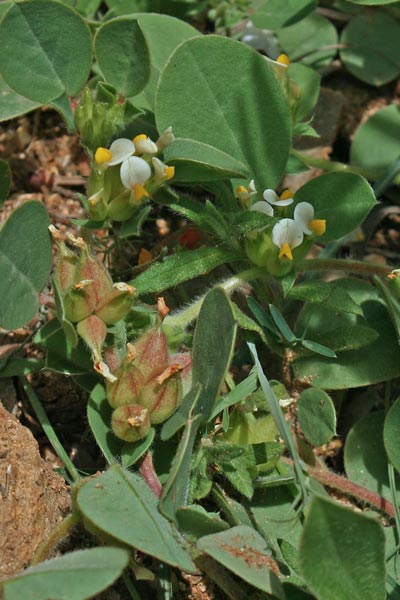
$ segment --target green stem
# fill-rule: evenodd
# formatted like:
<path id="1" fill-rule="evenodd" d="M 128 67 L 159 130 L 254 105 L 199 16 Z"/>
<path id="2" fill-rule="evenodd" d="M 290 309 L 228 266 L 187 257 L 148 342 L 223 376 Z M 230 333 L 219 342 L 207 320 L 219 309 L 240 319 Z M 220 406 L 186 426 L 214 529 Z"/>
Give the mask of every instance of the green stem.
<path id="1" fill-rule="evenodd" d="M 139 595 L 129 574 L 125 571 L 122 575 L 122 578 L 125 585 L 132 599 L 133 600 L 141 600 Z"/>
<path id="2" fill-rule="evenodd" d="M 291 154 L 307 166 L 321 169 L 328 172 L 345 172 L 358 174 L 370 179 L 377 179 L 381 174 L 381 172 L 373 171 L 352 165 L 345 164 L 337 161 L 333 161 L 312 156 L 292 148 L 290 151 Z"/>
<path id="3" fill-rule="evenodd" d="M 50 533 L 49 537 L 40 545 L 36 551 L 31 564 L 33 566 L 38 564 L 46 559 L 54 548 L 59 544 L 61 540 L 67 536 L 75 524 L 80 520 L 80 516 L 78 512 L 72 512 L 59 523 Z"/>
<path id="4" fill-rule="evenodd" d="M 362 275 L 375 275 L 386 276 L 392 271 L 388 266 L 383 265 L 353 260 L 343 259 L 317 259 L 306 259 L 299 261 L 296 265 L 297 270 L 302 271 L 343 271 L 361 274 Z"/>
<path id="5" fill-rule="evenodd" d="M 23 388 L 34 411 L 46 435 L 54 450 L 64 465 L 69 474 L 74 481 L 80 481 L 80 476 L 77 470 L 62 445 L 49 420 L 40 400 L 31 385 L 25 377 L 21 377 L 21 381 Z"/>
<path id="6" fill-rule="evenodd" d="M 185 329 L 190 323 L 196 319 L 200 311 L 205 295 L 204 295 L 184 309 L 166 317 L 164 324 L 169 327 Z M 229 294 L 241 287 L 244 283 L 261 276 L 265 276 L 266 272 L 264 268 L 255 267 L 244 271 L 216 285 L 222 288 Z"/>

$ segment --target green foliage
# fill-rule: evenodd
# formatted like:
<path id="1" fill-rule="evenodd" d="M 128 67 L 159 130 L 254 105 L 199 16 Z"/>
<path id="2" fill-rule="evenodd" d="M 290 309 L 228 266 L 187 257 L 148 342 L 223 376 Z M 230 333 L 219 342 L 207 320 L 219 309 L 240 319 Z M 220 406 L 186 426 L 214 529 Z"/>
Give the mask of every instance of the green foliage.
<path id="1" fill-rule="evenodd" d="M 38 309 L 39 303 L 39 294 L 42 290 L 50 274 L 52 255 L 50 237 L 47 229 L 50 221 L 44 206 L 40 202 L 32 201 L 24 204 L 12 213 L 0 231 L 0 279 L 4 290 L 0 296 L 0 325 L 6 329 L 15 329 L 24 325 L 33 318 Z"/>
<path id="2" fill-rule="evenodd" d="M 100 71 L 107 82 L 114 86 L 118 92 L 124 96 L 134 96 L 144 89 L 150 77 L 150 58 L 144 35 L 138 21 L 134 19 L 121 18 L 109 21 L 102 25 L 97 31 L 94 42 L 94 48 Z"/>
<path id="3" fill-rule="evenodd" d="M 399 153 L 398 140 L 400 133 L 400 109 L 396 104 L 382 109 L 375 113 L 362 124 L 356 131 L 351 148 L 350 160 L 351 164 L 368 169 L 378 174 L 388 168 L 392 162 L 399 158 Z"/>
<path id="4" fill-rule="evenodd" d="M 274 30 L 290 26 L 303 19 L 312 11 L 316 8 L 316 0 L 289 0 L 284 3 L 279 0 L 266 0 L 256 7 L 256 12 L 251 15 L 251 19 L 255 26 L 264 29 L 269 29 Z"/>
<path id="5" fill-rule="evenodd" d="M 79 488 L 76 498 L 76 504 L 83 517 L 98 531 L 99 535 L 111 536 L 120 543 L 150 555 L 170 565 L 178 567 L 187 572 L 194 572 L 195 568 L 184 544 L 177 541 L 173 527 L 157 510 L 157 498 L 144 481 L 136 474 L 124 471 L 119 465 L 115 465 L 99 477 L 88 481 Z M 135 524 L 135 527 L 127 527 L 127 523 Z M 116 514 L 115 507 L 119 507 Z"/>
<path id="6" fill-rule="evenodd" d="M 6 121 L 29 112 L 39 107 L 41 103 L 33 101 L 17 93 L 9 87 L 0 75 L 0 92 L 1 96 L 0 113 L 0 121 Z"/>
<path id="7" fill-rule="evenodd" d="M 309 508 L 299 550 L 299 561 L 304 578 L 313 593 L 321 600 L 336 600 L 339 592 L 343 598 L 351 598 L 355 600 L 382 600 L 386 598 L 385 587 L 385 568 L 384 535 L 382 526 L 375 520 L 325 499 L 314 497 Z M 353 560 L 356 555 L 359 560 Z"/>
<path id="8" fill-rule="evenodd" d="M 369 327 L 378 333 L 378 337 L 371 343 L 356 350 L 347 350 L 339 352 L 337 359 L 324 359 L 314 356 L 300 358 L 294 362 L 294 370 L 297 378 L 311 378 L 313 385 L 324 389 L 345 389 L 349 387 L 357 387 L 387 380 L 399 376 L 400 350 L 386 308 L 377 291 L 366 283 L 355 279 L 340 280 L 342 287 L 363 310 L 364 317 L 347 314 L 336 314 L 323 306 L 315 305 L 311 307 L 306 306 L 300 314 L 295 328 L 300 335 L 307 326 L 307 337 L 314 341 L 323 343 L 332 337 L 339 327 L 344 333 L 346 328 L 353 325 L 361 325 Z"/>
<path id="9" fill-rule="evenodd" d="M 388 461 L 384 446 L 383 433 L 384 421 L 385 417 L 383 411 L 377 411 L 367 415 L 361 419 L 353 426 L 346 439 L 344 455 L 346 473 L 351 480 L 389 499 L 391 495 L 388 474 Z"/>
<path id="10" fill-rule="evenodd" d="M 76 551 L 29 568 L 19 575 L 3 583 L 4 600 L 46 600 L 50 598 L 58 598 L 62 600 L 85 600 L 96 595 L 111 585 L 122 573 L 128 563 L 129 556 L 125 549 L 109 547 L 102 547 Z"/>
<path id="11" fill-rule="evenodd" d="M 400 448 L 398 431 L 398 427 L 400 416 L 399 414 L 400 410 L 400 400 L 398 397 L 397 399 L 388 412 L 384 424 L 384 429 L 383 433 L 385 449 L 390 461 L 397 471 L 400 473 Z"/>
<path id="12" fill-rule="evenodd" d="M 326 232 L 320 239 L 325 242 L 340 238 L 353 231 L 366 217 L 376 203 L 375 196 L 371 187 L 363 177 L 352 173 L 330 173 L 314 179 L 302 186 L 295 195 L 296 202 L 310 202 L 315 210 L 315 218 L 326 219 Z"/>
<path id="13" fill-rule="evenodd" d="M 242 258 L 236 251 L 215 247 L 217 248 L 202 248 L 190 251 L 183 251 L 167 257 L 161 262 L 155 264 L 131 282 L 137 290 L 139 294 L 158 291 L 159 292 L 200 275 L 207 273 L 218 266 L 228 261 L 242 260 Z"/>
<path id="14" fill-rule="evenodd" d="M 288 156 L 290 134 L 287 103 L 279 84 L 272 70 L 261 56 L 251 49 L 235 41 L 214 36 L 208 36 L 185 41 L 171 56 L 161 75 L 156 98 L 156 122 L 160 131 L 171 125 L 176 136 L 191 139 L 213 146 L 245 164 L 262 189 L 276 184 L 282 176 Z M 227 85 L 230 91 L 226 94 Z"/>
<path id="15" fill-rule="evenodd" d="M 8 85 L 17 93 L 36 102 L 45 103 L 55 101 L 65 94 L 72 95 L 77 94 L 83 86 L 88 76 L 92 57 L 90 30 L 79 15 L 62 4 L 48 0 L 31 0 L 26 2 L 13 4 L 0 22 L 0 45 L 8 50 L 2 53 L 0 59 L 0 73 Z M 46 27 L 42 26 L 46 21 Z"/>
<path id="16" fill-rule="evenodd" d="M 300 62 L 296 63 L 294 62 L 289 65 L 288 72 L 288 76 L 296 82 L 301 91 L 301 95 L 298 107 L 296 113 L 296 119 L 299 121 L 309 116 L 315 105 L 319 97 L 321 76 L 313 69 Z"/>
<path id="17" fill-rule="evenodd" d="M 255 530 L 243 524 L 223 532 L 203 537 L 197 543 L 198 548 L 212 557 L 245 581 L 281 600 L 285 598 L 282 586 L 277 576 L 268 567 L 270 563 L 270 556 L 266 551 L 266 542 Z"/>
<path id="18" fill-rule="evenodd" d="M 379 86 L 383 85 L 397 77 L 400 71 L 400 64 L 395 58 L 399 56 L 400 48 L 400 24 L 388 14 L 377 11 L 367 13 L 353 17 L 343 31 L 340 42 L 346 46 L 340 50 L 341 59 L 348 70 L 359 79 L 372 85 Z"/>
<path id="19" fill-rule="evenodd" d="M 294 25 L 280 30 L 277 33 L 278 40 L 283 50 L 289 57 L 291 61 L 301 60 L 305 64 L 317 68 L 321 67 L 330 63 L 333 59 L 336 53 L 336 48 L 330 47 L 336 45 L 338 41 L 338 35 L 336 29 L 329 20 L 316 13 L 312 13 Z M 325 47 L 329 47 L 326 49 L 320 49 Z"/>
<path id="20" fill-rule="evenodd" d="M 297 417 L 301 428 L 307 440 L 314 446 L 320 446 L 328 442 L 336 434 L 336 415 L 334 406 L 329 396 L 322 390 L 315 388 L 310 388 L 302 392 L 297 403 Z"/>

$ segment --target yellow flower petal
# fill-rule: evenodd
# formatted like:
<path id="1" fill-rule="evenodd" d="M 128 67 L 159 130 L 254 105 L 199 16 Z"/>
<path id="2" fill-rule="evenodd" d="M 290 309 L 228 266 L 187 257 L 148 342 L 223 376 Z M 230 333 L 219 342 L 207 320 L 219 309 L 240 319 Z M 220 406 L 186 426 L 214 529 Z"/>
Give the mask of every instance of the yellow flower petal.
<path id="1" fill-rule="evenodd" d="M 293 257 L 291 249 L 288 243 L 286 241 L 281 248 L 279 254 L 279 258 L 287 257 L 289 260 L 293 260 Z"/>
<path id="2" fill-rule="evenodd" d="M 286 54 L 282 53 L 277 57 L 276 62 L 286 66 L 289 66 L 290 62 L 290 60 L 288 56 Z"/>
<path id="3" fill-rule="evenodd" d="M 175 171 L 175 167 L 171 166 L 167 166 L 164 171 L 165 178 L 168 180 L 174 177 Z"/>
<path id="4" fill-rule="evenodd" d="M 280 195 L 279 199 L 281 200 L 285 200 L 291 198 L 293 198 L 293 194 L 292 190 L 288 189 L 285 189 Z"/>
<path id="5" fill-rule="evenodd" d="M 145 134 L 139 134 L 133 138 L 133 143 L 136 143 L 140 141 L 147 140 L 148 136 Z"/>
<path id="6" fill-rule="evenodd" d="M 321 236 L 325 233 L 326 229 L 326 220 L 324 219 L 312 219 L 308 224 L 309 227 L 316 235 Z"/>
<path id="7" fill-rule="evenodd" d="M 136 183 L 138 184 L 134 184 L 133 188 L 134 198 L 136 202 L 140 202 L 144 197 L 149 197 L 149 194 L 145 188 L 142 184 Z"/>
<path id="8" fill-rule="evenodd" d="M 101 165 L 111 160 L 112 158 L 112 153 L 107 149 L 103 147 L 99 147 L 96 151 L 94 157 L 96 163 Z"/>

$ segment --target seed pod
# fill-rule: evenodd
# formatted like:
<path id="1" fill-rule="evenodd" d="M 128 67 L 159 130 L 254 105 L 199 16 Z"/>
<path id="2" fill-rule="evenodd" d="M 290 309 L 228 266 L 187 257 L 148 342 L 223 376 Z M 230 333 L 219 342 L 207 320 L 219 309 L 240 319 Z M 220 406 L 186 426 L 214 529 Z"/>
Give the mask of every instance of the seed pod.
<path id="1" fill-rule="evenodd" d="M 78 283 L 67 291 L 64 297 L 64 302 L 66 317 L 72 322 L 77 322 L 83 320 L 93 313 L 96 305 L 93 293 L 89 293 L 93 283 L 91 280 L 83 280 Z"/>
<path id="2" fill-rule="evenodd" d="M 182 398 L 182 385 L 179 373 L 176 373 L 159 384 L 160 378 L 156 377 L 149 381 L 144 387 L 139 400 L 140 404 L 149 410 L 151 422 L 153 424 L 158 424 L 163 422 L 174 413 Z"/>
<path id="3" fill-rule="evenodd" d="M 96 308 L 96 315 L 108 325 L 114 324 L 125 316 L 130 309 L 132 304 L 132 299 L 135 289 L 131 286 L 130 286 L 125 283 L 121 282 L 114 284 L 112 291 L 107 294 Z"/>
<path id="4" fill-rule="evenodd" d="M 135 364 L 140 370 L 143 376 L 146 381 L 163 372 L 168 367 L 168 356 L 167 341 L 164 332 L 157 328 L 153 328 L 146 331 L 134 344 L 136 355 Z"/>
<path id="5" fill-rule="evenodd" d="M 117 369 L 113 374 L 117 379 L 114 383 L 107 382 L 106 388 L 108 403 L 114 408 L 127 405 L 134 404 L 138 401 L 139 396 L 144 383 L 143 377 L 139 369 L 132 364 L 125 364 Z"/>
<path id="6" fill-rule="evenodd" d="M 77 328 L 78 333 L 89 347 L 96 361 L 101 360 L 101 351 L 106 337 L 107 331 L 106 327 L 103 321 L 95 315 L 91 315 L 78 323 Z"/>
<path id="7" fill-rule="evenodd" d="M 147 409 L 142 406 L 135 404 L 130 404 L 130 405 L 118 407 L 112 414 L 112 429 L 115 435 L 126 442 L 135 442 L 145 437 L 150 429 L 150 417 Z"/>

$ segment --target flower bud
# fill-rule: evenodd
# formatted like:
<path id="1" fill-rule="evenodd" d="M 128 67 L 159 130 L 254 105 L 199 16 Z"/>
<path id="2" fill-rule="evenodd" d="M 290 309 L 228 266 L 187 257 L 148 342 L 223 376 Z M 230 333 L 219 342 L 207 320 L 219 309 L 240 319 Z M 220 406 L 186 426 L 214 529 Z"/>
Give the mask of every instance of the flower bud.
<path id="1" fill-rule="evenodd" d="M 168 367 L 168 353 L 166 337 L 162 330 L 155 328 L 146 331 L 134 344 L 136 352 L 135 364 L 140 370 L 146 381 L 159 374 Z"/>
<path id="2" fill-rule="evenodd" d="M 128 363 L 115 370 L 114 375 L 117 379 L 114 383 L 107 382 L 106 388 L 108 403 L 114 408 L 126 405 L 137 403 L 144 381 L 143 376 L 137 367 L 130 363 Z"/>
<path id="3" fill-rule="evenodd" d="M 89 347 L 96 361 L 101 360 L 101 352 L 107 333 L 106 327 L 103 321 L 95 315 L 91 315 L 77 324 L 77 332 Z"/>
<path id="4" fill-rule="evenodd" d="M 161 151 L 175 140 L 175 137 L 172 132 L 172 128 L 171 126 L 166 129 L 158 139 L 156 143 L 158 150 Z"/>
<path id="5" fill-rule="evenodd" d="M 394 269 L 387 275 L 388 285 L 389 289 L 393 292 L 394 296 L 398 299 L 400 299 L 400 269 Z"/>
<path id="6" fill-rule="evenodd" d="M 135 288 L 125 283 L 121 282 L 113 284 L 113 290 L 107 294 L 97 307 L 95 312 L 98 317 L 108 325 L 113 324 L 122 319 L 130 309 L 132 304 L 132 298 L 135 291 Z"/>
<path id="7" fill-rule="evenodd" d="M 125 190 L 117 196 L 112 199 L 109 204 L 107 208 L 107 216 L 111 219 L 118 222 L 122 222 L 128 220 L 134 213 L 137 207 L 129 203 L 131 194 L 128 190 Z"/>
<path id="8" fill-rule="evenodd" d="M 150 429 L 150 417 L 147 409 L 142 406 L 135 404 L 129 404 L 131 405 L 122 406 L 118 408 L 113 412 L 111 425 L 114 433 L 117 437 L 127 442 L 135 442 L 145 437 Z"/>
<path id="9" fill-rule="evenodd" d="M 175 372 L 165 380 L 162 376 L 155 377 L 148 382 L 144 387 L 140 396 L 140 404 L 146 407 L 149 411 L 152 424 L 158 424 L 163 422 L 174 413 L 182 398 L 182 384 L 179 372 Z"/>

